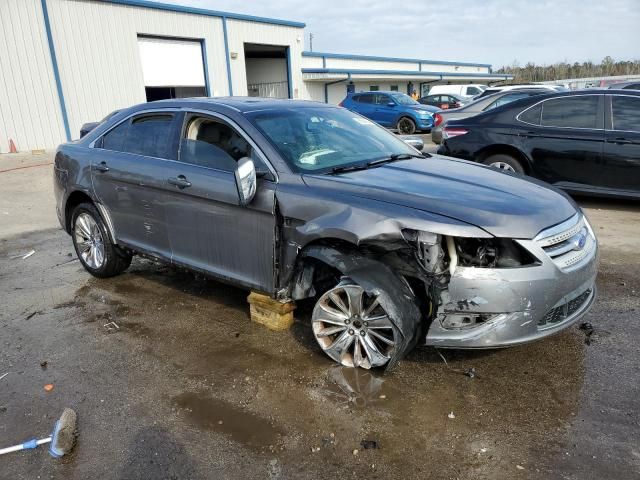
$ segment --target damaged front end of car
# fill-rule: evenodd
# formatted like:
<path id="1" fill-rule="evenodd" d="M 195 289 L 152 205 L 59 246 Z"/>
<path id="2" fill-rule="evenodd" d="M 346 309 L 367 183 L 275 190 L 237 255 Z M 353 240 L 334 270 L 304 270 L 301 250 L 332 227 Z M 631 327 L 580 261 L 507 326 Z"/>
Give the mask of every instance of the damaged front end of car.
<path id="1" fill-rule="evenodd" d="M 580 213 L 562 224 L 542 232 L 533 240 L 496 238 L 479 229 L 473 231 L 451 228 L 453 234 L 447 234 L 447 225 L 428 229 L 417 228 L 409 222 L 399 222 L 382 234 L 372 234 L 349 247 L 338 241 L 322 241 L 302 250 L 295 278 L 288 293 L 294 299 L 307 298 L 321 293 L 317 280 L 318 264 L 307 260 L 312 259 L 336 269 L 343 278 L 351 279 L 363 287 L 368 294 L 377 297 L 400 334 L 400 339 L 388 353 L 387 368 L 391 368 L 418 343 L 444 348 L 500 348 L 533 341 L 564 329 L 586 313 L 595 298 L 595 279 L 597 259 L 597 242 L 585 217 Z M 357 364 L 359 359 L 350 357 L 346 361 L 336 360 L 345 365 L 369 368 L 368 363 Z"/>

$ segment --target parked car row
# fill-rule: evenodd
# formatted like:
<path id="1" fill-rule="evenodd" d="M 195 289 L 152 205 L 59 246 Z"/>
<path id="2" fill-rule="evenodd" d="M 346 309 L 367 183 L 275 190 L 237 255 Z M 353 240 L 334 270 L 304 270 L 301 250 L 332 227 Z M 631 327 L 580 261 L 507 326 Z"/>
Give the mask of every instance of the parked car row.
<path id="1" fill-rule="evenodd" d="M 640 92 L 632 90 L 588 90 L 530 96 L 473 116 L 447 121 L 443 129 L 443 142 L 437 152 L 445 155 L 478 162 L 519 174 L 527 174 L 570 192 L 622 197 L 640 198 Z"/>

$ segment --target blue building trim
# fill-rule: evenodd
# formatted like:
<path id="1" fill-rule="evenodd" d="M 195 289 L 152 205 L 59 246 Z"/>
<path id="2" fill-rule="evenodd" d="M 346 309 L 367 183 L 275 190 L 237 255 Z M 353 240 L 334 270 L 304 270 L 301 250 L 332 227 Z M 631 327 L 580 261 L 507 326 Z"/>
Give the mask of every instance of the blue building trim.
<path id="1" fill-rule="evenodd" d="M 289 99 L 293 99 L 293 94 L 292 71 L 292 66 L 290 49 L 287 45 L 286 50 L 287 71 L 288 87 L 288 97 Z"/>
<path id="2" fill-rule="evenodd" d="M 418 71 L 386 70 L 352 69 L 318 68 L 303 68 L 301 73 L 329 73 L 350 75 L 363 74 L 399 75 L 410 76 L 431 76 L 450 77 L 462 77 L 485 78 L 490 77 L 492 78 L 508 80 L 514 77 L 511 75 L 493 74 L 471 73 L 445 72 Z"/>
<path id="3" fill-rule="evenodd" d="M 231 63 L 229 48 L 228 43 L 227 24 L 225 15 L 224 17 L 223 15 L 222 20 L 223 31 L 225 54 L 226 59 L 227 75 L 229 96 L 233 96 L 233 90 L 231 70 L 231 66 L 230 61 Z"/>
<path id="4" fill-rule="evenodd" d="M 201 51 L 203 60 L 204 76 L 207 95 L 208 97 L 212 97 L 212 91 L 210 81 L 208 68 L 208 64 L 206 44 L 206 40 L 203 39 L 200 41 L 201 45 Z"/>
<path id="5" fill-rule="evenodd" d="M 48 12 L 46 0 L 41 0 L 42 9 L 43 13 L 46 32 L 51 61 L 58 95 L 60 104 L 62 118 L 64 126 L 67 141 L 71 141 L 71 136 L 67 112 L 58 65 Z"/>
<path id="6" fill-rule="evenodd" d="M 285 20 L 240 14 L 237 14 L 214 10 L 162 3 L 146 0 L 103 0 L 101 1 L 117 4 L 176 12 L 216 17 L 224 17 L 236 20 L 248 21 L 269 24 L 302 28 L 306 26 L 304 23 Z"/>
<path id="7" fill-rule="evenodd" d="M 491 64 L 470 63 L 462 62 L 446 61 L 422 59 L 401 58 L 362 55 L 344 54 L 303 51 L 301 55 L 309 57 L 314 57 L 344 59 L 359 60 L 382 61 L 409 63 L 425 63 L 445 65 L 454 65 L 491 68 Z"/>

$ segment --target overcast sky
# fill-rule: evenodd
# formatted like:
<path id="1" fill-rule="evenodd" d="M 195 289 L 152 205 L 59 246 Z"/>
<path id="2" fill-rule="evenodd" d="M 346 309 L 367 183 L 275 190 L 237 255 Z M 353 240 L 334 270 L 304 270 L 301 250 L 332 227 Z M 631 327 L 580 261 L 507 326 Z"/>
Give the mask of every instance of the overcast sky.
<path id="1" fill-rule="evenodd" d="M 640 59 L 640 0 L 450 0 L 446 1 L 416 0 L 410 2 L 367 0 L 248 0 L 241 2 L 230 0 L 163 0 L 167 2 L 219 10 L 306 22 L 305 47 L 309 48 L 309 32 L 314 34 L 314 51 L 491 63 L 496 68 L 517 60 L 522 66 L 528 61 L 547 63 L 565 60 L 569 62 L 591 60 L 599 63 L 607 54 L 618 60 Z"/>

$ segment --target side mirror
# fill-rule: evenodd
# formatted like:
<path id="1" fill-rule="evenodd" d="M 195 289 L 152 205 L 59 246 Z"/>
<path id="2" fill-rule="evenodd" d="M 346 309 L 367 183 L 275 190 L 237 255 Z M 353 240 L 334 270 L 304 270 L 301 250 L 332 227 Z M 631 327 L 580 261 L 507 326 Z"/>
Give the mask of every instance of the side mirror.
<path id="1" fill-rule="evenodd" d="M 400 136 L 401 139 L 407 144 L 419 151 L 422 152 L 424 148 L 424 143 L 422 139 L 418 137 L 412 136 Z"/>
<path id="2" fill-rule="evenodd" d="M 257 177 L 254 163 L 249 157 L 243 157 L 238 160 L 235 172 L 235 179 L 241 207 L 249 204 L 255 196 L 257 183 Z"/>

